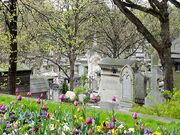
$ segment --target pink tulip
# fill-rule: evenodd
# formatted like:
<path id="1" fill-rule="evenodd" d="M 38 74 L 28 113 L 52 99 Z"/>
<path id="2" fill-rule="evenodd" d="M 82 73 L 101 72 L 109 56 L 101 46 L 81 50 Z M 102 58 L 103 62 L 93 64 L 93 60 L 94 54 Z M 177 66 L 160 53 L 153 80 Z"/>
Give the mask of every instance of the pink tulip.
<path id="1" fill-rule="evenodd" d="M 116 101 L 116 96 L 113 96 L 112 99 L 112 101 Z"/>
<path id="2" fill-rule="evenodd" d="M 27 92 L 27 96 L 30 97 L 32 97 L 32 93 L 31 92 Z"/>
<path id="3" fill-rule="evenodd" d="M 13 128 L 17 129 L 18 127 L 18 126 L 15 122 L 13 125 Z"/>
<path id="4" fill-rule="evenodd" d="M 0 110 L 5 110 L 5 105 L 1 105 L 0 108 Z"/>
<path id="5" fill-rule="evenodd" d="M 65 97 L 63 94 L 59 96 L 59 99 L 61 102 L 64 101 Z"/>
<path id="6" fill-rule="evenodd" d="M 94 95 L 92 95 L 91 100 L 96 101 L 97 99 L 98 98 Z"/>
<path id="7" fill-rule="evenodd" d="M 41 91 L 40 98 L 43 98 L 44 97 L 44 93 L 42 92 Z"/>
<path id="8" fill-rule="evenodd" d="M 20 89 L 18 88 L 16 88 L 16 92 L 15 90 L 16 94 L 18 94 L 20 93 Z"/>
<path id="9" fill-rule="evenodd" d="M 92 135 L 93 131 L 92 132 L 92 128 L 89 128 L 88 133 L 88 135 Z"/>
<path id="10" fill-rule="evenodd" d="M 112 128 L 113 130 L 113 126 L 112 123 L 108 123 L 108 127 L 107 128 L 111 130 Z"/>
<path id="11" fill-rule="evenodd" d="M 20 95 L 18 95 L 17 98 L 17 100 L 21 101 L 22 100 L 22 96 Z"/>
<path id="12" fill-rule="evenodd" d="M 50 114 L 48 112 L 46 115 L 46 118 L 50 118 Z"/>
<path id="13" fill-rule="evenodd" d="M 92 120 L 89 116 L 87 119 L 86 117 L 86 123 L 88 124 L 92 124 Z"/>
<path id="14" fill-rule="evenodd" d="M 74 106 L 76 106 L 78 105 L 78 101 L 74 101 L 73 105 L 74 103 Z"/>
<path id="15" fill-rule="evenodd" d="M 133 113 L 132 116 L 133 119 L 137 119 L 137 113 Z"/>
<path id="16" fill-rule="evenodd" d="M 46 105 L 42 105 L 42 108 L 41 109 L 45 111 L 47 110 L 47 109 Z"/>
<path id="17" fill-rule="evenodd" d="M 37 104 L 40 104 L 41 100 L 40 98 L 37 98 L 36 101 Z"/>
<path id="18" fill-rule="evenodd" d="M 112 117 L 112 122 L 116 122 L 116 118 L 114 117 Z"/>
<path id="19" fill-rule="evenodd" d="M 142 124 L 140 128 L 141 131 L 144 131 L 144 127 L 145 128 L 143 124 Z"/>

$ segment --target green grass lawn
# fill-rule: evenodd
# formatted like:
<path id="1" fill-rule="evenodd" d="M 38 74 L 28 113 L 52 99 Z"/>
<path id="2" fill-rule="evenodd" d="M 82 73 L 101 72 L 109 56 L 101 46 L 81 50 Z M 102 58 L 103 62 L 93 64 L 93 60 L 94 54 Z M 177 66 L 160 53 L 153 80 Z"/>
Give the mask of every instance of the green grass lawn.
<path id="1" fill-rule="evenodd" d="M 144 123 L 144 126 L 151 129 L 155 131 L 159 129 L 160 126 L 162 126 L 167 129 L 170 130 L 171 130 L 174 128 L 178 128 L 180 127 L 180 123 L 173 122 L 171 123 L 165 123 L 150 119 L 142 118 L 137 118 L 140 120 Z M 61 108 L 62 111 L 63 109 L 65 114 L 68 111 L 72 112 L 70 111 L 74 110 L 75 106 L 73 104 L 69 103 L 56 103 L 49 101 L 44 101 L 43 105 L 44 104 L 46 104 L 47 107 L 49 112 L 53 112 L 58 109 Z M 103 121 L 108 119 L 109 117 L 109 113 L 106 111 L 98 109 L 95 110 L 95 109 L 87 107 L 86 110 L 86 117 L 93 117 L 94 113 L 100 113 L 100 120 Z M 127 126 L 132 127 L 133 127 L 134 123 L 132 118 L 130 115 L 124 114 L 117 112 L 116 113 L 116 117 L 118 121 L 120 121 L 125 122 Z M 35 101 L 32 102 L 29 100 L 25 100 L 24 97 L 22 101 L 20 101 L 24 106 L 25 107 L 29 108 L 32 111 L 37 109 L 37 105 Z M 11 102 L 16 100 L 15 97 L 10 96 L 6 95 L 0 95 L 0 104 L 4 104 L 8 105 Z M 81 105 L 78 106 L 82 109 L 83 106 Z M 29 103 L 31 102 L 31 104 Z M 75 113 L 77 113 L 76 111 Z"/>

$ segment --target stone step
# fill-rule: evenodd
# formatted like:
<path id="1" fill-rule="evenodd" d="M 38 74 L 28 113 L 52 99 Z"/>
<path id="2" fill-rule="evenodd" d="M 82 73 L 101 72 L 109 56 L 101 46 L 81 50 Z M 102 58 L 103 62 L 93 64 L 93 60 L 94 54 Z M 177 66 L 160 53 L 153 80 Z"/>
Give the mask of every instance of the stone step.
<path id="1" fill-rule="evenodd" d="M 107 110 L 107 111 L 118 110 L 118 103 L 114 102 L 109 102 L 111 101 L 107 102 L 109 101 L 100 101 L 99 105 L 100 107 L 101 108 Z"/>
<path id="2" fill-rule="evenodd" d="M 134 103 L 130 102 L 120 101 L 119 104 L 118 109 L 124 111 L 128 111 L 132 108 L 133 104 Z"/>

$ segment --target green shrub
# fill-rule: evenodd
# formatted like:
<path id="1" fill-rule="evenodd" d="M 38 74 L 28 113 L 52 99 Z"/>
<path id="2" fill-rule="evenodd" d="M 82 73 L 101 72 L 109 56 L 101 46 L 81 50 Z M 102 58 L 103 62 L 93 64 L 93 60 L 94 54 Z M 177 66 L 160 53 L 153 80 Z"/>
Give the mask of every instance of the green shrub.
<path id="1" fill-rule="evenodd" d="M 65 94 L 69 89 L 67 84 L 66 81 L 64 81 L 62 87 L 62 93 Z"/>
<path id="2" fill-rule="evenodd" d="M 72 102 L 70 98 L 65 98 L 63 102 L 70 103 Z"/>
<path id="3" fill-rule="evenodd" d="M 176 90 L 173 95 L 172 99 L 176 101 L 180 101 L 180 90 Z"/>
<path id="4" fill-rule="evenodd" d="M 180 119 L 180 103 L 179 103 L 176 101 L 167 101 L 169 100 L 165 101 L 164 103 L 160 104 L 155 104 L 150 107 L 148 107 L 136 105 L 130 110 L 133 112 L 138 112 L 140 113 L 153 115 L 165 117 L 175 118 Z"/>
<path id="5" fill-rule="evenodd" d="M 80 81 L 81 86 L 84 86 L 86 83 L 87 78 L 87 74 L 85 74 L 81 76 Z"/>
<path id="6" fill-rule="evenodd" d="M 130 110 L 133 111 L 141 113 L 153 115 L 167 117 L 180 119 L 180 90 L 173 89 L 175 90 L 171 91 L 166 90 L 162 92 L 164 93 L 162 93 L 166 98 L 166 100 L 161 104 L 154 104 L 150 107 L 140 106 L 136 105 Z"/>
<path id="7" fill-rule="evenodd" d="M 166 97 L 168 97 L 168 99 L 175 101 L 180 101 L 180 90 L 173 89 L 175 90 L 171 91 L 169 91 L 167 90 L 163 91 L 163 95 Z"/>
<path id="8" fill-rule="evenodd" d="M 75 87 L 74 90 L 75 94 L 78 95 L 86 92 L 86 89 L 83 87 Z"/>
<path id="9" fill-rule="evenodd" d="M 89 102 L 90 102 L 90 96 L 85 96 L 87 97 L 84 97 L 83 101 L 85 104 Z"/>

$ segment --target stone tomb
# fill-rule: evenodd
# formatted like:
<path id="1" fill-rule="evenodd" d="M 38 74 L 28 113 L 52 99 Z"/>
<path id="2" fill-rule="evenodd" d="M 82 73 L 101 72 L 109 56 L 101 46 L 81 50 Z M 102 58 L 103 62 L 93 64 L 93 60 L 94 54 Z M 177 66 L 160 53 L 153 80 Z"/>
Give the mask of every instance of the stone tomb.
<path id="1" fill-rule="evenodd" d="M 26 93 L 30 91 L 30 78 L 31 70 L 27 69 L 18 69 L 17 72 L 17 80 L 16 78 L 17 87 L 20 88 L 21 94 L 25 94 L 26 96 Z M 8 90 L 7 82 L 8 78 L 8 70 L 6 69 L 1 69 L 0 67 L 0 93 L 2 93 L 9 94 L 10 92 L 10 90 Z"/>
<path id="2" fill-rule="evenodd" d="M 113 102 L 112 99 L 113 95 L 117 97 L 116 105 L 118 103 L 120 108 L 121 107 L 131 107 L 134 102 L 137 102 L 144 103 L 144 99 L 146 95 L 146 90 L 145 92 L 146 87 L 145 82 L 145 77 L 139 71 L 137 67 L 137 62 L 135 61 L 130 60 L 126 59 L 118 59 L 104 58 L 99 64 L 101 68 L 101 79 L 100 83 L 99 94 L 101 98 L 100 106 L 103 108 L 105 102 L 109 104 L 109 102 Z"/>
<path id="3" fill-rule="evenodd" d="M 44 94 L 43 98 L 47 98 L 47 94 L 49 90 L 49 84 L 46 78 L 40 77 L 31 76 L 30 81 L 30 90 L 32 93 L 33 97 L 39 97 L 42 92 Z"/>

